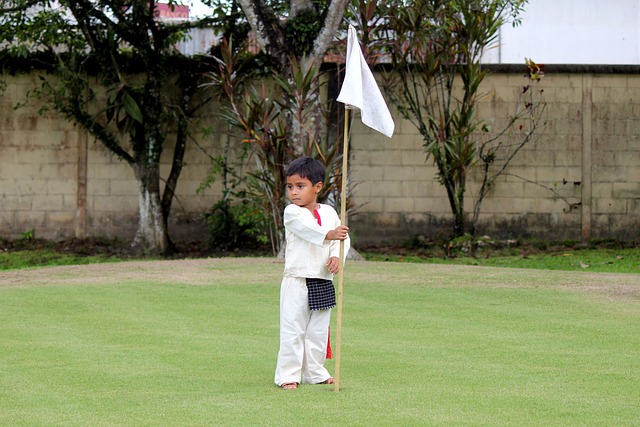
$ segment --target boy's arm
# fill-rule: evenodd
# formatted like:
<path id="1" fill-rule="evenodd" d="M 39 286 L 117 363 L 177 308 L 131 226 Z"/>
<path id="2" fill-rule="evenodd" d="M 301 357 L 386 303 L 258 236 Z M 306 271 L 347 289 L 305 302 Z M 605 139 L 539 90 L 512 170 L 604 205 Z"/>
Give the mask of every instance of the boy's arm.
<path id="1" fill-rule="evenodd" d="M 284 215 L 284 225 L 287 231 L 291 232 L 300 238 L 308 242 L 317 246 L 323 246 L 324 241 L 329 231 L 328 227 L 322 227 L 318 225 L 316 220 L 309 215 L 308 215 L 302 210 L 305 209 L 294 205 L 289 205 L 285 208 Z"/>
<path id="2" fill-rule="evenodd" d="M 308 242 L 317 246 L 322 247 L 325 240 L 330 240 L 331 256 L 339 257 L 339 240 L 345 240 L 345 256 L 348 251 L 349 245 L 348 227 L 340 225 L 339 218 L 336 217 L 335 222 L 328 227 L 318 225 L 316 219 L 306 214 L 305 209 L 294 205 L 289 205 L 285 208 L 284 215 L 284 223 L 286 230 L 294 234 L 298 237 Z M 333 225 L 334 229 L 330 228 Z"/>

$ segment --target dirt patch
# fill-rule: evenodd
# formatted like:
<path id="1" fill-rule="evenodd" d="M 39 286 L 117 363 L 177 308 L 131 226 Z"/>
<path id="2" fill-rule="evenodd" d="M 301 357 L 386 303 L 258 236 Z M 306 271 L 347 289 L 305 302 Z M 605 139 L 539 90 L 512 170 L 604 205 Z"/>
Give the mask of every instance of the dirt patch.
<path id="1" fill-rule="evenodd" d="M 202 286 L 226 285 L 236 283 L 249 284 L 254 283 L 258 284 L 271 283 L 277 287 L 282 274 L 283 262 L 274 258 L 211 258 L 147 261 L 131 261 L 82 265 L 62 266 L 0 272 L 0 288 L 9 288 L 37 286 L 116 285 L 130 282 Z M 524 288 L 552 288 L 575 292 L 585 292 L 610 300 L 640 302 L 640 276 L 633 274 L 619 274 L 555 271 L 527 270 L 504 268 L 426 264 L 388 263 L 357 261 L 350 263 L 345 273 L 347 283 L 370 283 L 374 280 L 387 280 L 397 283 L 423 283 L 427 286 L 449 287 L 468 286 Z"/>
<path id="2" fill-rule="evenodd" d="M 272 264 L 283 264 L 274 259 L 254 258 L 202 258 L 200 259 L 162 260 L 150 261 L 131 261 L 82 265 L 58 266 L 0 272 L 0 287 L 14 287 L 72 285 L 112 285 L 130 282 L 144 282 L 197 285 L 208 285 L 226 280 L 236 275 L 242 277 L 241 272 L 250 264 L 254 265 L 258 264 L 268 266 Z M 282 267 L 278 266 L 274 271 L 282 272 Z"/>
<path id="3" fill-rule="evenodd" d="M 110 285 L 131 281 L 162 283 L 181 283 L 195 285 L 205 285 L 238 278 L 255 268 L 247 269 L 247 265 L 260 265 L 255 280 L 263 283 L 267 280 L 277 284 L 282 273 L 282 261 L 276 260 L 268 247 L 251 247 L 228 252 L 214 250 L 202 242 L 179 242 L 173 254 L 163 260 L 145 260 L 133 255 L 128 244 L 117 240 L 97 239 L 75 239 L 59 242 L 35 239 L 23 239 L 14 241 L 0 241 L 0 250 L 7 251 L 46 249 L 50 252 L 80 256 L 93 256 L 100 255 L 126 261 L 121 262 L 14 270 L 0 272 L 0 287 L 42 286 L 96 284 Z M 498 269 L 470 266 L 459 266 L 424 264 L 384 263 L 369 263 L 363 262 L 349 268 L 349 275 L 356 274 L 365 281 L 369 274 L 388 274 L 391 266 L 407 281 L 415 280 L 410 273 L 444 283 L 458 274 L 478 275 L 478 286 L 500 286 L 517 287 L 544 286 L 595 293 L 617 300 L 640 300 L 640 276 L 629 274 L 547 271 L 523 274 L 522 270 L 503 268 Z M 418 242 L 421 247 L 393 246 L 372 246 L 358 248 L 371 254 L 404 254 L 425 257 L 443 257 L 448 249 L 441 245 Z M 575 248 L 576 244 L 552 245 L 531 243 L 518 245 L 517 250 L 522 254 L 558 252 Z M 500 242 L 481 246 L 480 250 L 486 254 L 499 256 L 504 250 L 513 249 L 513 242 Z M 602 242 L 600 248 L 624 247 L 624 243 Z M 442 278 L 435 280 L 433 273 Z M 460 283 L 467 283 L 463 276 Z"/>

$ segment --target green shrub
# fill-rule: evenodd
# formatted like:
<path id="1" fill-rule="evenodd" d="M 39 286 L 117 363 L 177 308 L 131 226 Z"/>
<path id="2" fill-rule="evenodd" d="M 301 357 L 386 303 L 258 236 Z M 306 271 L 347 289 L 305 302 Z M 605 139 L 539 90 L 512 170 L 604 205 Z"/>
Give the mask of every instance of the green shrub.
<path id="1" fill-rule="evenodd" d="M 215 249 L 226 251 L 231 251 L 243 247 L 247 247 L 261 245 L 268 243 L 268 237 L 265 231 L 265 221 L 264 214 L 248 200 L 243 200 L 239 203 L 233 204 L 227 199 L 222 199 L 213 206 L 211 210 L 207 215 L 207 221 L 210 232 L 209 241 L 211 247 Z"/>

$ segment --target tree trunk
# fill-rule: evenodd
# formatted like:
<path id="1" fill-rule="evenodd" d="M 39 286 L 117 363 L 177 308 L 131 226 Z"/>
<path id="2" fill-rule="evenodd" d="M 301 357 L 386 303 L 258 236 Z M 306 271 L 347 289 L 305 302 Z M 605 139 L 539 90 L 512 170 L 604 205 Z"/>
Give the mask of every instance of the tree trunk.
<path id="1" fill-rule="evenodd" d="M 292 52 L 292 45 L 298 40 L 287 40 L 283 29 L 281 17 L 274 15 L 273 11 L 261 0 L 238 0 L 262 50 L 273 59 L 282 75 L 290 75 L 289 57 Z M 319 66 L 336 33 L 348 4 L 349 0 L 330 0 L 326 7 L 326 13 L 320 30 L 314 42 L 312 52 L 302 57 L 297 58 L 302 65 L 303 70 L 307 71 L 313 66 Z M 292 0 L 290 4 L 290 18 L 307 9 L 313 8 L 313 2 L 306 0 Z"/>
<path id="2" fill-rule="evenodd" d="M 459 207 L 461 208 L 457 210 L 454 213 L 455 218 L 454 223 L 454 237 L 460 237 L 464 235 L 465 233 L 464 212 L 463 207 Z"/>
<path id="3" fill-rule="evenodd" d="M 181 99 L 181 110 L 186 115 L 179 117 L 176 135 L 176 144 L 174 150 L 171 170 L 165 184 L 164 193 L 161 200 L 161 206 L 164 224 L 167 235 L 169 251 L 173 253 L 175 246 L 168 235 L 168 220 L 170 215 L 172 203 L 175 196 L 175 192 L 180 174 L 184 165 L 184 159 L 189 133 L 188 129 L 190 112 L 189 107 L 189 102 L 193 93 L 197 89 L 197 84 L 193 84 L 184 90 L 184 95 Z"/>
<path id="4" fill-rule="evenodd" d="M 165 255 L 169 252 L 170 247 L 166 223 L 163 217 L 159 186 L 159 165 L 133 165 L 138 190 L 139 212 L 139 221 L 138 228 L 132 246 L 136 252 L 152 255 Z"/>
<path id="5" fill-rule="evenodd" d="M 450 178 L 445 178 L 441 181 L 446 190 L 452 214 L 454 219 L 453 230 L 453 238 L 462 236 L 465 232 L 464 209 L 464 194 L 465 186 L 464 181 L 460 182 Z M 440 173 L 442 177 L 444 174 Z"/>
<path id="6" fill-rule="evenodd" d="M 456 186 L 456 193 L 455 193 L 457 202 L 455 214 L 455 227 L 454 231 L 455 237 L 459 237 L 464 235 L 466 231 L 465 217 L 464 200 L 465 193 L 466 189 L 466 178 L 463 172 L 457 179 Z"/>

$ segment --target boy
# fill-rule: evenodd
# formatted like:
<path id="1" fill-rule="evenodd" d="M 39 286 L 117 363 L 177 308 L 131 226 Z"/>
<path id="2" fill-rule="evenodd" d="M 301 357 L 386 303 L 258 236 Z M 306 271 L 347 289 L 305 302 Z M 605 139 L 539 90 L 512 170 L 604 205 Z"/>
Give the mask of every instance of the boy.
<path id="1" fill-rule="evenodd" d="M 323 186 L 325 168 L 322 163 L 309 157 L 303 157 L 293 161 L 286 169 L 287 183 L 287 196 L 291 203 L 284 209 L 284 220 L 286 240 L 285 265 L 280 296 L 280 346 L 275 375 L 275 384 L 285 389 L 297 389 L 300 383 L 311 384 L 332 384 L 334 380 L 324 366 L 326 360 L 331 308 L 335 306 L 335 292 L 332 281 L 333 275 L 338 272 L 340 239 L 345 241 L 345 256 L 349 248 L 348 227 L 340 224 L 340 218 L 331 206 L 317 203 L 317 197 Z"/>

